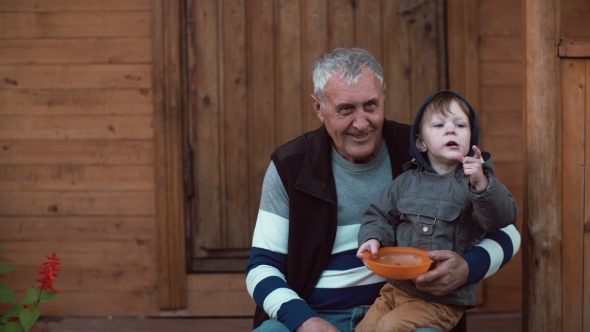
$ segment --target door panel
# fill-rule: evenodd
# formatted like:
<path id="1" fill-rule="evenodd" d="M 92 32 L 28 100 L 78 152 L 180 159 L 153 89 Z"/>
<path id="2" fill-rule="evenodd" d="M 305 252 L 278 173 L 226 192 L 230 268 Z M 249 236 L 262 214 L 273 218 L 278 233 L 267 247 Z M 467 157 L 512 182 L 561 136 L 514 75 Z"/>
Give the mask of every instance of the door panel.
<path id="1" fill-rule="evenodd" d="M 384 67 L 386 78 L 386 118 L 402 122 L 411 123 L 416 110 L 427 95 L 446 86 L 446 68 L 444 34 L 444 1 L 377 0 L 369 1 L 335 0 L 257 0 L 245 1 L 187 0 L 187 83 L 189 103 L 187 139 L 192 167 L 190 212 L 191 217 L 193 271 L 245 271 L 259 204 L 262 182 L 273 149 L 307 131 L 317 128 L 320 124 L 312 109 L 310 95 L 313 89 L 310 70 L 315 57 L 335 47 L 362 47 L 371 52 Z"/>

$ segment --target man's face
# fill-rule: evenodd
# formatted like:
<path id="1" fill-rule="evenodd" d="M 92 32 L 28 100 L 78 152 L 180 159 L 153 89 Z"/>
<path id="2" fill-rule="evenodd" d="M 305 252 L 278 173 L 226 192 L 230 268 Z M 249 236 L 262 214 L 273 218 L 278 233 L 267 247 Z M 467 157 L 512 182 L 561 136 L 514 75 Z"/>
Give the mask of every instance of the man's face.
<path id="1" fill-rule="evenodd" d="M 354 163 L 367 163 L 374 159 L 379 152 L 382 141 L 382 130 L 384 119 L 384 97 L 377 77 L 370 70 L 363 69 L 363 73 L 357 84 L 350 85 L 346 78 L 342 78 L 337 74 L 332 77 L 325 86 L 325 101 L 322 107 L 314 95 L 312 95 L 314 109 L 320 121 L 324 123 L 338 153 L 347 160 Z"/>

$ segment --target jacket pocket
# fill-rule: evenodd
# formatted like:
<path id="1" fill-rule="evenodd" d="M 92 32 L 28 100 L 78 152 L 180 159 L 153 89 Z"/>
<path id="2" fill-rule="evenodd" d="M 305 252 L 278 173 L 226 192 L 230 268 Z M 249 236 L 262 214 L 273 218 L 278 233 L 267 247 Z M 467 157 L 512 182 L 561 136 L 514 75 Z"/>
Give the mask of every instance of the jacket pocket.
<path id="1" fill-rule="evenodd" d="M 457 221 L 461 213 L 462 209 L 461 205 L 452 201 L 418 197 L 403 197 L 397 203 L 397 208 L 401 215 L 400 219 L 411 223 L 411 237 L 406 245 L 417 246 L 427 250 L 436 249 L 443 249 L 452 250 L 457 225 Z M 407 231 L 403 232 L 407 235 L 410 225 L 406 224 L 401 227 Z"/>

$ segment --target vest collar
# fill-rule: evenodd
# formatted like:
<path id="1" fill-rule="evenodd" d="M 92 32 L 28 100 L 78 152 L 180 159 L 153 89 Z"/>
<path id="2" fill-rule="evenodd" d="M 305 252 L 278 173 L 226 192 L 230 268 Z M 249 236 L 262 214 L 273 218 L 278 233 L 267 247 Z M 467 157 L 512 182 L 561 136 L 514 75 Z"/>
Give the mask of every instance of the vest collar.
<path id="1" fill-rule="evenodd" d="M 317 135 L 311 135 L 307 136 L 309 148 L 308 152 L 304 158 L 300 174 L 295 185 L 295 188 L 313 196 L 332 203 L 336 203 L 336 192 L 334 178 L 332 168 L 332 159 L 331 155 L 333 142 L 323 124 L 317 131 Z M 384 120 L 382 131 L 382 135 L 387 147 L 390 159 L 400 154 L 398 150 L 400 147 L 396 146 L 396 141 L 394 135 L 393 128 L 388 127 L 388 121 Z M 401 169 L 397 170 L 393 168 L 394 162 L 392 159 L 392 174 L 394 178 L 401 174 Z"/>
<path id="2" fill-rule="evenodd" d="M 318 130 L 316 135 L 309 136 L 309 149 L 304 158 L 300 174 L 295 185 L 295 188 L 313 196 L 332 203 L 336 203 L 336 196 L 334 178 L 332 168 L 332 160 L 331 156 L 332 140 L 327 131 L 324 124 Z"/>

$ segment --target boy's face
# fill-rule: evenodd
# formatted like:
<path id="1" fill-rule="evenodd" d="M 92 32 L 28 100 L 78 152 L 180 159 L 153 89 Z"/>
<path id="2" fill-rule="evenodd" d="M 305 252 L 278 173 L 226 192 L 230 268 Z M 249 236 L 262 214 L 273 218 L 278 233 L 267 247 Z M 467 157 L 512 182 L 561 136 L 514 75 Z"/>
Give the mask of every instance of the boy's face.
<path id="1" fill-rule="evenodd" d="M 420 133 L 416 140 L 416 147 L 422 152 L 426 152 L 430 163 L 433 169 L 439 174 L 443 174 L 454 170 L 459 162 L 457 158 L 458 155 L 466 156 L 470 149 L 471 133 L 469 120 L 467 116 L 455 100 L 449 106 L 449 113 L 445 116 L 436 112 L 429 112 L 422 117 L 420 128 Z"/>

